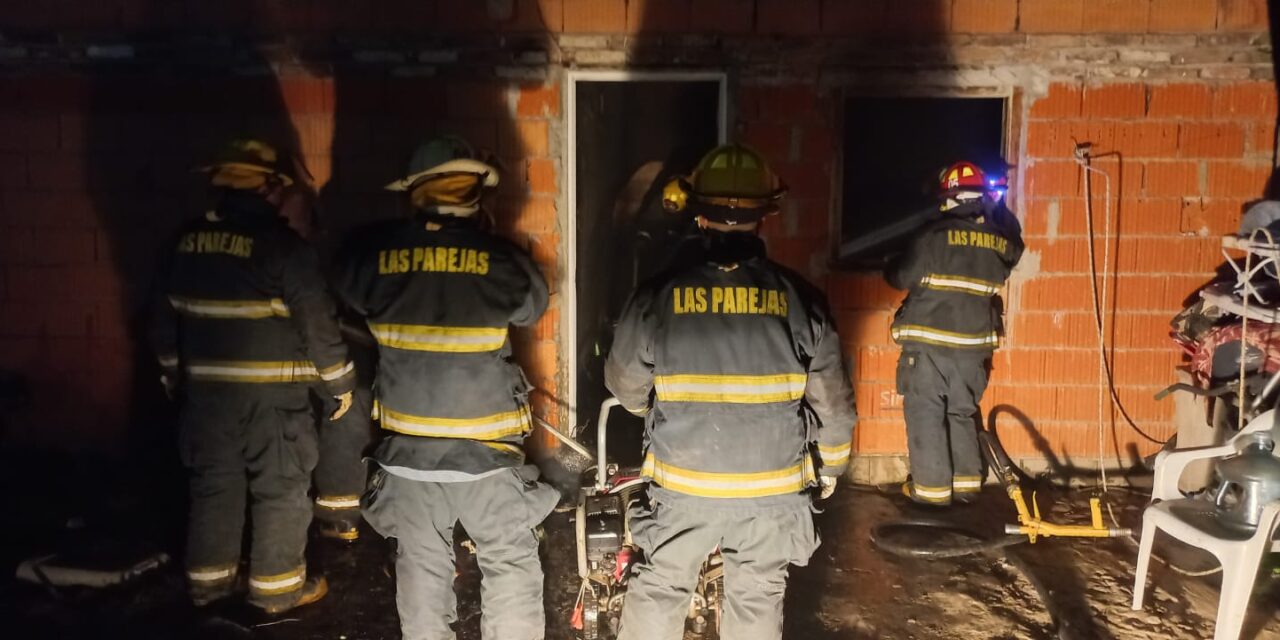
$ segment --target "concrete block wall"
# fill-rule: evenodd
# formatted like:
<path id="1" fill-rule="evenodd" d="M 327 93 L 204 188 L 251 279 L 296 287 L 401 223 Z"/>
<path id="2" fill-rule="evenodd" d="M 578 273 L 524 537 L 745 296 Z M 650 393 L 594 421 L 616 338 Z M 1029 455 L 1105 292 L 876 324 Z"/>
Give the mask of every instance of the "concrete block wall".
<path id="1" fill-rule="evenodd" d="M 1026 417 L 998 413 L 1002 435 L 1013 454 L 1085 461 L 1097 456 L 1097 368 L 1089 284 L 1082 174 L 1070 155 L 1075 140 L 1091 142 L 1114 181 L 1112 265 L 1116 312 L 1111 344 L 1121 398 L 1140 427 L 1161 440 L 1171 434 L 1173 406 L 1150 400 L 1181 360 L 1167 338 L 1167 321 L 1220 262 L 1217 236 L 1235 227 L 1243 204 L 1264 195 L 1273 161 L 1276 107 L 1265 0 L 409 0 L 389 2 L 102 0 L 89 12 L 62 2 L 18 2 L 0 10 L 0 367 L 19 370 L 32 379 L 36 400 L 8 438 L 67 446 L 116 447 L 154 391 L 137 347 L 137 306 L 146 285 L 151 256 L 175 222 L 200 206 L 200 182 L 187 171 L 223 136 L 247 128 L 276 132 L 305 157 L 333 236 L 366 218 L 394 215 L 395 204 L 379 193 L 417 140 L 434 131 L 460 131 L 499 153 L 507 170 L 497 206 L 501 229 L 535 252 L 558 293 L 547 319 L 515 342 L 538 387 L 537 412 L 556 422 L 564 413 L 546 397 L 560 395 L 572 357 L 559 351 L 566 213 L 564 71 L 572 68 L 719 69 L 729 73 L 731 134 L 767 152 L 792 188 L 785 210 L 766 230 L 772 254 L 828 290 L 851 361 L 862 420 L 855 445 L 862 456 L 897 456 L 906 450 L 888 326 L 899 297 L 875 273 L 846 270 L 835 263 L 843 96 L 863 92 L 1009 95 L 1013 203 L 1024 222 L 1029 253 L 1006 293 L 1008 344 L 997 356 L 986 409 L 1008 405 Z M 1104 450 L 1109 457 L 1153 448 L 1106 411 Z M 1092 203 L 1098 228 L 1104 213 L 1103 184 L 1095 179 Z"/>

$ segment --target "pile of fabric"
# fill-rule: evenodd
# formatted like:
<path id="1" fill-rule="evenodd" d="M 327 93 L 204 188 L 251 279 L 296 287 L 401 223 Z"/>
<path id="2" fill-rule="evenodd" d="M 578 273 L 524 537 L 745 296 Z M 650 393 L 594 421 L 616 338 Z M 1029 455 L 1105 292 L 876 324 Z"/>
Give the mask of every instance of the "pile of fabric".
<path id="1" fill-rule="evenodd" d="M 1190 358 L 1191 370 L 1201 385 L 1211 387 L 1238 380 L 1243 365 L 1248 391 L 1257 391 L 1266 377 L 1280 369 L 1280 280 L 1276 262 L 1280 255 L 1280 201 L 1267 200 L 1255 204 L 1246 212 L 1237 237 L 1224 239 L 1224 246 L 1242 251 L 1241 256 L 1227 259 L 1219 270 L 1219 276 L 1200 290 L 1191 304 L 1172 320 L 1172 336 Z"/>

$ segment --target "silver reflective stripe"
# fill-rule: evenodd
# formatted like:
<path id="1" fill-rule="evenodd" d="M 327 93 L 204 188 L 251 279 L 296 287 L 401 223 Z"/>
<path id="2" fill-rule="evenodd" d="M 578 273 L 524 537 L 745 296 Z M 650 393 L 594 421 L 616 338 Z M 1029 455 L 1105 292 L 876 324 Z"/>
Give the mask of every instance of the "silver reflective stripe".
<path id="1" fill-rule="evenodd" d="M 332 371 L 322 372 L 319 374 L 322 379 L 326 381 L 332 381 L 340 378 L 354 370 L 354 362 L 349 362 L 337 369 Z"/>
<path id="2" fill-rule="evenodd" d="M 314 380 L 319 376 L 313 365 L 307 362 L 293 361 L 197 361 L 188 366 L 187 370 L 192 379 L 211 381 L 240 382 L 288 382 Z"/>
<path id="3" fill-rule="evenodd" d="M 383 407 L 381 418 L 382 428 L 406 434 L 430 437 L 459 438 L 478 440 L 494 440 L 505 437 L 524 434 L 530 424 L 528 412 L 522 409 L 514 411 L 471 419 L 440 418 L 415 416 L 394 411 Z"/>
<path id="4" fill-rule="evenodd" d="M 213 570 L 192 570 L 187 572 L 187 575 L 190 580 L 196 582 L 212 582 L 230 578 L 233 574 L 233 569 L 229 567 L 228 568 Z"/>
<path id="5" fill-rule="evenodd" d="M 315 501 L 316 505 L 324 508 L 337 509 L 355 508 L 360 507 L 360 500 L 359 496 L 334 496 L 330 497 L 317 497 Z"/>
<path id="6" fill-rule="evenodd" d="M 499 350 L 507 340 L 507 327 L 463 327 L 399 324 L 370 323 L 368 328 L 381 345 L 399 349 L 424 351 L 469 353 Z"/>
<path id="7" fill-rule="evenodd" d="M 954 290 L 982 295 L 990 295 L 996 293 L 999 289 L 999 285 L 980 280 L 944 275 L 931 274 L 924 277 L 921 282 L 928 287 L 937 289 Z"/>
<path id="8" fill-rule="evenodd" d="M 294 585 L 301 585 L 307 578 L 306 573 L 300 571 L 295 575 L 276 580 L 261 580 L 251 577 L 248 581 L 248 586 L 259 591 L 284 591 Z"/>
<path id="9" fill-rule="evenodd" d="M 951 488 L 941 489 L 930 489 L 915 485 L 913 488 L 915 495 L 927 498 L 947 498 L 951 496 L 952 492 Z"/>
<path id="10" fill-rule="evenodd" d="M 276 298 L 265 300 L 222 300 L 189 298 L 177 296 L 170 296 L 170 301 L 175 310 L 191 317 L 233 319 L 257 319 L 273 317 L 289 317 L 289 309 L 282 299 Z"/>
<path id="11" fill-rule="evenodd" d="M 959 334 L 930 329 L 925 327 L 909 326 L 894 327 L 893 334 L 896 339 L 914 339 L 922 341 L 963 346 L 981 346 L 997 344 L 998 338 L 994 332 L 986 335 Z"/>
<path id="12" fill-rule="evenodd" d="M 749 403 L 768 403 L 795 400 L 802 397 L 807 383 L 807 375 L 800 374 L 739 375 L 695 374 L 662 375 L 654 377 L 658 400 L 674 402 Z"/>
<path id="13" fill-rule="evenodd" d="M 958 488 L 980 488 L 983 483 L 979 480 L 955 480 L 953 483 L 953 487 Z"/>

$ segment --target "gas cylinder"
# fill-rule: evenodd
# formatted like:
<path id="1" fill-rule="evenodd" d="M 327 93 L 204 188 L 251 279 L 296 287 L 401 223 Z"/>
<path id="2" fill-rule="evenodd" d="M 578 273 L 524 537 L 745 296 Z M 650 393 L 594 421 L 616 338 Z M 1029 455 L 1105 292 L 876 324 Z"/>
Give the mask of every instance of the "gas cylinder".
<path id="1" fill-rule="evenodd" d="M 1213 493 L 1219 522 L 1242 533 L 1250 533 L 1258 527 L 1263 508 L 1271 502 L 1280 500 L 1280 460 L 1275 451 L 1276 440 L 1274 427 L 1271 431 L 1260 431 L 1252 433 L 1238 441 L 1237 454 L 1220 460 L 1216 466 L 1216 472 L 1221 482 Z"/>

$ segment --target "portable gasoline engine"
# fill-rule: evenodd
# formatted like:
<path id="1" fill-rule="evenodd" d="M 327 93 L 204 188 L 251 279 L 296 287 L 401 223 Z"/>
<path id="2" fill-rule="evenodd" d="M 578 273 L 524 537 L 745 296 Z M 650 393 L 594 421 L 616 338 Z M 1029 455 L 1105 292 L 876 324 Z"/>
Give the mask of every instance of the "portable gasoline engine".
<path id="1" fill-rule="evenodd" d="M 594 482 L 584 477 L 576 508 L 575 523 L 578 572 L 582 583 L 571 621 L 573 628 L 580 631 L 583 640 L 605 640 L 615 637 L 633 562 L 639 560 L 642 552 L 631 543 L 628 509 L 638 501 L 644 501 L 646 481 L 640 477 L 639 469 L 622 469 L 608 462 L 606 455 L 607 421 L 611 409 L 620 405 L 614 397 L 602 402 L 597 424 L 597 448 Z M 690 604 L 688 622 L 691 630 L 701 635 L 713 628 L 718 632 L 723 600 L 723 562 L 718 548 L 703 564 Z"/>

